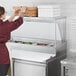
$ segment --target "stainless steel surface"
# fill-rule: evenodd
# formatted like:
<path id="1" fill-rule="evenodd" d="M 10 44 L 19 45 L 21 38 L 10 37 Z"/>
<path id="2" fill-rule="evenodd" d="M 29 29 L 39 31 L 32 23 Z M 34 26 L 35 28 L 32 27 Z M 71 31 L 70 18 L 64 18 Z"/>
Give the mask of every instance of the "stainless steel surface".
<path id="1" fill-rule="evenodd" d="M 29 17 L 30 18 L 25 17 L 24 20 L 24 22 L 22 26 L 16 30 L 17 31 L 12 32 L 12 38 L 14 39 L 16 37 L 20 37 L 16 39 L 21 40 L 22 40 L 23 37 L 24 39 L 27 38 L 26 40 L 32 40 L 30 39 L 37 41 L 41 41 L 39 42 L 43 41 L 46 42 L 44 41 L 48 41 L 52 40 L 50 41 L 54 40 L 52 41 L 58 40 L 63 41 L 67 40 L 65 39 L 66 33 L 65 35 L 66 30 L 66 26 L 65 28 L 66 22 L 66 17 L 62 17 L 52 18 L 45 18 L 47 19 L 41 18 L 37 18 L 33 17 L 35 18 Z M 43 20 L 45 22 L 40 22 L 40 20 Z M 46 21 L 50 21 L 50 23 L 48 22 Z M 26 20 L 30 19 L 29 20 L 29 21 Z"/>
<path id="2" fill-rule="evenodd" d="M 24 75 L 29 76 L 46 76 L 46 64 L 37 63 L 33 62 L 24 61 L 20 60 L 16 60 L 15 58 L 14 65 L 14 76 L 26 76 Z"/>
<path id="3" fill-rule="evenodd" d="M 24 23 L 21 27 L 14 31 L 12 33 L 10 42 L 8 42 L 9 46 L 13 52 L 11 53 L 13 53 L 12 58 L 14 58 L 13 64 L 14 64 L 13 68 L 14 72 L 13 71 L 14 76 L 51 76 L 49 75 L 56 76 L 60 76 L 60 60 L 66 57 L 66 48 L 65 29 L 66 31 L 65 26 L 66 25 L 65 22 L 66 18 L 65 17 L 49 18 L 43 19 L 45 18 L 38 18 L 32 17 L 34 18 L 28 17 L 30 18 L 25 17 L 24 19 Z M 40 53 L 45 54 L 43 53 L 47 54 L 51 54 L 50 55 L 50 57 L 47 60 L 46 58 L 44 63 L 44 61 L 39 61 L 33 60 L 35 61 L 30 60 L 30 62 L 27 61 L 29 61 L 28 59 L 24 59 L 25 55 L 23 51 L 30 52 L 35 52 L 39 54 Z M 26 57 L 32 56 L 31 54 Z M 34 58 L 36 57 L 35 53 L 33 56 L 35 56 Z M 23 52 L 23 54 L 21 53 L 19 52 Z M 51 56 L 51 55 L 53 55 L 55 56 Z M 20 56 L 17 56 L 18 55 Z M 42 56 L 43 58 L 43 55 Z M 39 59 L 39 56 L 38 57 Z"/>
<path id="4" fill-rule="evenodd" d="M 61 67 L 62 73 L 61 71 L 61 76 L 76 76 L 76 56 L 73 55 L 73 52 L 72 55 L 68 56 L 67 58 L 62 61 L 61 62 Z M 76 54 L 76 53 L 75 52 L 75 54 Z"/>

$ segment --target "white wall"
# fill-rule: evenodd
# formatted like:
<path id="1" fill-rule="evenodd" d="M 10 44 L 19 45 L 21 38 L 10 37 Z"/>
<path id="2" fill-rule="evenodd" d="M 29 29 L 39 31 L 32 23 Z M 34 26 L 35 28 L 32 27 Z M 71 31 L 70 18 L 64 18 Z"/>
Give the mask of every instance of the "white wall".
<path id="1" fill-rule="evenodd" d="M 46 4 L 53 3 L 62 3 L 64 1 L 62 0 L 0 0 L 0 5 L 1 5 L 5 6 L 6 10 L 9 10 L 9 12 L 12 8 L 12 6 L 17 5 L 24 5 L 35 6 L 33 5 L 48 3 Z"/>
<path id="2" fill-rule="evenodd" d="M 66 7 L 67 21 L 67 32 L 68 46 L 69 51 L 71 49 L 76 50 L 76 0 L 67 0 L 65 3 Z"/>

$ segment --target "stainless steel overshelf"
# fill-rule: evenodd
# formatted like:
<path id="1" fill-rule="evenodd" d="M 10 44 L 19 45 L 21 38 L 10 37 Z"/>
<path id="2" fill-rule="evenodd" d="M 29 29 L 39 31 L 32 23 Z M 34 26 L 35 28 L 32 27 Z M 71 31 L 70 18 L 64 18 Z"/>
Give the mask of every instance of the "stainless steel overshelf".
<path id="1" fill-rule="evenodd" d="M 23 17 L 24 19 L 24 21 L 29 22 L 42 22 L 51 23 L 57 20 L 62 19 L 66 19 L 66 17 L 64 16 L 61 16 L 57 17 Z"/>

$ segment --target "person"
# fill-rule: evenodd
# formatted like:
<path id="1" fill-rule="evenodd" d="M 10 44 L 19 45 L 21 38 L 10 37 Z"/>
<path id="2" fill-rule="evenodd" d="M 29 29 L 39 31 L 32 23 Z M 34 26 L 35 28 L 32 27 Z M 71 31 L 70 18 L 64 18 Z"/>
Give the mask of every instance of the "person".
<path id="1" fill-rule="evenodd" d="M 21 10 L 19 9 L 14 11 L 14 13 L 6 20 L 5 21 L 6 15 L 5 8 L 1 6 L 0 7 L 0 76 L 6 76 L 10 65 L 10 61 L 8 49 L 6 45 L 6 43 L 10 38 L 11 35 L 10 35 L 12 31 L 18 28 L 23 22 L 23 18 L 21 16 Z M 14 20 L 15 16 L 18 16 L 18 18 Z"/>

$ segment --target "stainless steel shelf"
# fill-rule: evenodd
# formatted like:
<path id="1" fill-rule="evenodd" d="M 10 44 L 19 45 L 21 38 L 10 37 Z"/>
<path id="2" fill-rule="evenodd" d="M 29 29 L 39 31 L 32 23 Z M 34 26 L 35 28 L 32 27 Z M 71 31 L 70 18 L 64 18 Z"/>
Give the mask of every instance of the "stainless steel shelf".
<path id="1" fill-rule="evenodd" d="M 29 22 L 42 22 L 51 23 L 57 20 L 62 19 L 66 19 L 66 17 L 65 16 L 61 16 L 59 17 L 24 17 L 24 21 Z"/>

